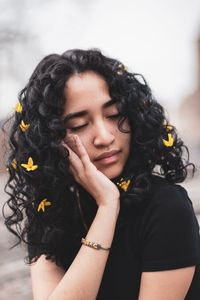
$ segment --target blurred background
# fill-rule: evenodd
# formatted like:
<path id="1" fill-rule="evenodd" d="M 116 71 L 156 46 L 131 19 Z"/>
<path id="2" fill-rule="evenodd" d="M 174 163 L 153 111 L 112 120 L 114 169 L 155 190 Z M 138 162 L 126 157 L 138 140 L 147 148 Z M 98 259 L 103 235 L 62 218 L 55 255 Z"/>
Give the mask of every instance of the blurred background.
<path id="1" fill-rule="evenodd" d="M 36 65 L 44 56 L 53 53 L 61 53 L 70 48 L 81 48 L 86 49 L 92 47 L 99 48 L 107 55 L 120 59 L 132 71 L 143 74 L 152 89 L 154 95 L 160 103 L 164 106 L 172 124 L 176 126 L 181 137 L 189 147 L 191 161 L 197 165 L 197 173 L 193 179 L 188 179 L 182 185 L 186 188 L 191 199 L 199 222 L 200 222 L 200 208 L 199 193 L 200 177 L 199 173 L 200 157 L 200 4 L 199 0 L 108 0 L 0 0 L 0 128 L 3 123 L 14 111 L 19 91 L 23 88 Z M 0 300 L 11 299 L 19 300 L 32 299 L 29 269 L 24 262 L 25 250 L 22 246 L 9 250 L 14 241 L 3 224 L 2 214 L 0 214 Z M 0 129 L 0 210 L 7 197 L 3 189 L 8 176 L 5 166 L 5 155 L 4 146 L 6 142 L 6 138 Z"/>

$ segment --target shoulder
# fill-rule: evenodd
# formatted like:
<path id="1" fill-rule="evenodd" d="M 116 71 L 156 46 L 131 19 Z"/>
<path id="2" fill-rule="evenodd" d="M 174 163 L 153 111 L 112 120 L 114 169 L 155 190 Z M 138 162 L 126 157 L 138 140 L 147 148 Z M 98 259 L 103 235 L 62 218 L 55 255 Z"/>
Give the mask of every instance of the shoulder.
<path id="1" fill-rule="evenodd" d="M 163 178 L 158 176 L 152 176 L 150 180 L 151 182 L 151 191 L 149 199 L 149 204 L 154 203 L 161 204 L 165 206 L 170 205 L 183 205 L 183 202 L 186 206 L 191 207 L 192 205 L 192 201 L 191 201 L 185 188 L 178 184 L 174 184 L 167 181 Z"/>
<path id="2" fill-rule="evenodd" d="M 168 230 L 170 227 L 174 228 L 175 224 L 181 228 L 185 228 L 185 227 L 193 229 L 198 227 L 197 220 L 194 211 L 192 202 L 189 197 L 187 191 L 181 185 L 169 183 L 164 179 L 160 177 L 156 176 L 152 176 L 151 181 L 152 186 L 152 190 L 146 202 L 143 213 L 143 220 L 146 225 L 150 223 L 154 224 L 155 220 L 159 227 L 166 227 Z"/>
<path id="3" fill-rule="evenodd" d="M 146 206 L 144 208 L 140 224 L 139 231 L 144 262 L 144 270 L 161 270 L 194 265 L 200 262 L 200 245 L 199 226 L 193 208 L 192 203 L 188 196 L 187 191 L 180 185 L 168 183 L 164 178 L 154 178 L 151 179 L 152 183 L 152 192 L 146 202 Z"/>

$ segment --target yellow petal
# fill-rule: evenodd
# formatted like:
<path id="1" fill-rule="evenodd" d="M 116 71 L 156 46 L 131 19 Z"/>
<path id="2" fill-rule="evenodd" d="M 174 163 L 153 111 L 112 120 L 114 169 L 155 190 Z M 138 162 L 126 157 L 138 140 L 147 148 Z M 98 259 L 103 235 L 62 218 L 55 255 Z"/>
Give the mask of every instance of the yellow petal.
<path id="1" fill-rule="evenodd" d="M 23 167 L 28 171 L 32 171 L 37 169 L 38 167 L 38 165 L 33 165 L 33 161 L 32 157 L 29 157 L 28 162 L 27 164 L 21 164 L 22 168 Z"/>
<path id="2" fill-rule="evenodd" d="M 38 206 L 38 213 L 41 209 L 44 213 L 44 203 L 40 203 Z"/>
<path id="3" fill-rule="evenodd" d="M 168 140 L 163 139 L 163 143 L 166 147 L 170 147 L 173 146 L 174 140 L 171 134 L 168 134 Z"/>
<path id="4" fill-rule="evenodd" d="M 29 165 L 33 165 L 33 160 L 31 156 L 28 158 L 28 163 Z"/>
<path id="5" fill-rule="evenodd" d="M 128 182 L 125 181 L 123 182 L 121 188 L 125 191 L 127 191 L 129 184 L 130 184 L 130 180 L 126 181 Z"/>
<path id="6" fill-rule="evenodd" d="M 20 102 L 19 101 L 16 105 L 15 110 L 16 112 L 21 113 L 22 111 L 22 106 Z"/>
<path id="7" fill-rule="evenodd" d="M 26 164 L 21 164 L 22 167 L 26 168 L 30 167 Z"/>
<path id="8" fill-rule="evenodd" d="M 124 181 L 119 183 L 117 183 L 121 188 L 122 189 L 126 192 L 128 188 L 130 183 L 130 178 L 128 181 Z"/>
<path id="9" fill-rule="evenodd" d="M 20 127 L 23 132 L 25 132 L 30 126 L 30 124 L 29 123 L 25 124 L 23 120 L 22 120 L 20 124 Z"/>
<path id="10" fill-rule="evenodd" d="M 11 162 L 12 167 L 15 169 L 17 169 L 17 163 L 16 159 L 12 159 L 14 160 Z"/>
<path id="11" fill-rule="evenodd" d="M 27 167 L 27 171 L 33 171 L 37 169 L 38 167 L 36 164 L 35 166 Z"/>
<path id="12" fill-rule="evenodd" d="M 170 132 L 173 128 L 173 126 L 171 125 L 165 125 L 167 132 Z"/>
<path id="13" fill-rule="evenodd" d="M 41 209 L 44 213 L 45 209 L 45 206 L 50 206 L 51 204 L 51 202 L 46 200 L 48 199 L 46 198 L 42 200 L 38 206 L 38 213 Z"/>
<path id="14" fill-rule="evenodd" d="M 38 167 L 38 165 L 34 165 L 29 168 L 31 170 L 36 170 Z"/>

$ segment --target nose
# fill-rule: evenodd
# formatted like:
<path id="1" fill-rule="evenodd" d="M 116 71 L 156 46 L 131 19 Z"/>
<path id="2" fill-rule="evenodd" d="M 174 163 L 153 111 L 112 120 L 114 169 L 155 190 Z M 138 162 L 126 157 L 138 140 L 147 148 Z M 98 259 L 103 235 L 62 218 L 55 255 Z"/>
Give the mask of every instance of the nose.
<path id="1" fill-rule="evenodd" d="M 108 146 L 114 142 L 115 138 L 114 134 L 112 132 L 109 128 L 107 128 L 106 124 L 103 122 L 96 124 L 95 128 L 94 129 L 94 144 L 96 147 L 101 146 Z"/>

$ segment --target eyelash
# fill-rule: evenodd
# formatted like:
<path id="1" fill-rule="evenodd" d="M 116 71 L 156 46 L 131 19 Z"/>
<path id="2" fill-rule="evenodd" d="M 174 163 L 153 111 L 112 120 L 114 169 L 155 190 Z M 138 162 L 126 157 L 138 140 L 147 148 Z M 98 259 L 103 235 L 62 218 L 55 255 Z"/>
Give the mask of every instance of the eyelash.
<path id="1" fill-rule="evenodd" d="M 88 125 L 86 124 L 80 126 L 68 128 L 71 129 L 69 130 L 76 131 Z M 114 115 L 112 115 L 107 118 L 116 119 L 120 116 L 120 113 Z"/>

